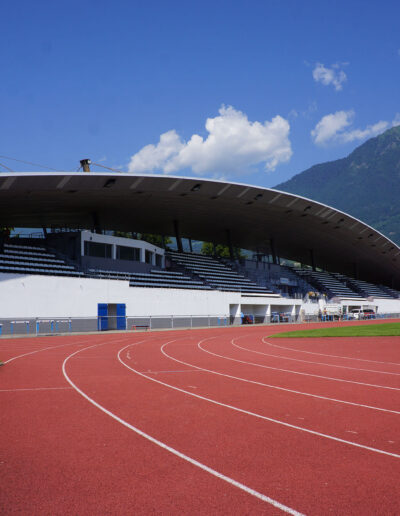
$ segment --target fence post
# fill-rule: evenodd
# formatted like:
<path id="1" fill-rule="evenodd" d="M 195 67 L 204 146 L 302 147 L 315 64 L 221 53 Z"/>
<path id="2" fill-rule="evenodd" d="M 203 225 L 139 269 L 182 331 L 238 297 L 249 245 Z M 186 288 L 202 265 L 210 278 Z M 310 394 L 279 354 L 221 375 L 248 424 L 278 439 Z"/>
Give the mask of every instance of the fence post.
<path id="1" fill-rule="evenodd" d="M 174 316 L 172 314 L 171 316 L 171 328 L 174 328 L 173 320 Z"/>
<path id="2" fill-rule="evenodd" d="M 152 328 L 152 317 L 150 314 L 149 319 L 149 330 L 153 329 Z"/>

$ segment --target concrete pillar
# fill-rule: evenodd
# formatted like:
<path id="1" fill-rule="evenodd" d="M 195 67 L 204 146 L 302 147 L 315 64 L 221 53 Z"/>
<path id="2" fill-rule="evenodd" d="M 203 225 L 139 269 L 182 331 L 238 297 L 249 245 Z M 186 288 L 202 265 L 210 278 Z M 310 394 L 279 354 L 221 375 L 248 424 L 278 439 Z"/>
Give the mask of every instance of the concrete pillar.
<path id="1" fill-rule="evenodd" d="M 192 240 L 190 237 L 188 240 L 189 244 L 189 248 L 191 253 L 193 252 L 192 241 Z"/>
<path id="2" fill-rule="evenodd" d="M 227 240 L 229 251 L 230 258 L 231 260 L 235 260 L 235 256 L 233 247 L 231 237 L 231 233 L 229 229 L 227 231 Z"/>
<path id="3" fill-rule="evenodd" d="M 312 249 L 310 249 L 310 257 L 312 269 L 314 271 L 316 271 L 315 259 L 314 254 L 314 250 Z"/>
<path id="4" fill-rule="evenodd" d="M 92 213 L 93 227 L 93 232 L 99 234 L 101 233 L 101 231 L 98 214 L 95 212 Z"/>
<path id="5" fill-rule="evenodd" d="M 175 220 L 173 221 L 175 234 L 177 244 L 178 252 L 183 252 L 182 241 L 180 236 L 179 225 L 179 221 Z"/>
<path id="6" fill-rule="evenodd" d="M 278 258 L 276 252 L 274 239 L 272 237 L 270 240 L 270 244 L 272 259 L 274 264 L 278 264 Z"/>

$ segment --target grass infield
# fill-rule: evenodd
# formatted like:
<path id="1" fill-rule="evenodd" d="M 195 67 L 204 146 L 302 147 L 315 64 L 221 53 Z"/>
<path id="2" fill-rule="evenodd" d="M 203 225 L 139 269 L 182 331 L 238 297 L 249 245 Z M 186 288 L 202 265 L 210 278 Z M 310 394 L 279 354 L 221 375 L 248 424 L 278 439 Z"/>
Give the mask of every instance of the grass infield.
<path id="1" fill-rule="evenodd" d="M 293 331 L 275 334 L 268 337 L 269 338 L 291 338 L 308 337 L 353 337 L 396 336 L 400 336 L 400 323 L 379 323 L 381 324 L 367 325 L 360 325 L 344 327 L 337 327 L 316 329 Z"/>

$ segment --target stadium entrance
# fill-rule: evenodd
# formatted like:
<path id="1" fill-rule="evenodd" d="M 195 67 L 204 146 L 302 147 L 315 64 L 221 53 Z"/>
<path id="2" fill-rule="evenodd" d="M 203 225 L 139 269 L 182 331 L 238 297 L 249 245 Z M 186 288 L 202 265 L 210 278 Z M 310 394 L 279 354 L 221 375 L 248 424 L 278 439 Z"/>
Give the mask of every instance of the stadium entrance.
<path id="1" fill-rule="evenodd" d="M 102 331 L 107 330 L 126 330 L 126 304 L 114 304 L 98 303 L 98 329 Z"/>

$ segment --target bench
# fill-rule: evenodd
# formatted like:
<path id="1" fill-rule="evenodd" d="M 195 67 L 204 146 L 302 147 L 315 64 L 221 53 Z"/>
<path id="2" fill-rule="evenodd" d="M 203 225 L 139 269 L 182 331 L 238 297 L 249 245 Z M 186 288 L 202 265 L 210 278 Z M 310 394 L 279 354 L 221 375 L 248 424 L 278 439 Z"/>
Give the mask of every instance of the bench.
<path id="1" fill-rule="evenodd" d="M 149 325 L 132 325 L 131 330 L 135 330 L 136 331 L 138 329 L 145 329 L 147 331 L 151 330 Z"/>

